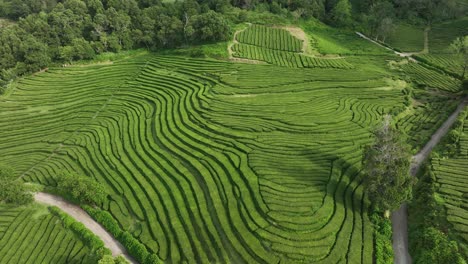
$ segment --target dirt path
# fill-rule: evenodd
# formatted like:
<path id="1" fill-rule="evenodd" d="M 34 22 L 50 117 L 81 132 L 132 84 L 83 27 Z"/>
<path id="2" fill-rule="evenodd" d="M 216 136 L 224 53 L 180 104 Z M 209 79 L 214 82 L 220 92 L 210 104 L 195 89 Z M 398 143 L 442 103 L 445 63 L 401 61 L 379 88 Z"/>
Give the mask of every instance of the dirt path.
<path id="1" fill-rule="evenodd" d="M 63 211 L 68 214 L 76 220 L 82 223 L 90 230 L 96 235 L 104 242 L 105 246 L 111 250 L 113 256 L 123 255 L 130 263 L 138 264 L 131 256 L 129 256 L 126 250 L 119 241 L 118 241 L 113 237 L 100 225 L 95 221 L 82 209 L 78 206 L 70 203 L 66 201 L 62 198 L 58 196 L 53 195 L 46 193 L 38 192 L 40 193 L 36 193 L 34 197 L 36 202 L 42 203 L 51 206 L 57 206 Z"/>
<path id="2" fill-rule="evenodd" d="M 411 56 L 416 54 L 418 53 L 406 52 L 399 52 L 380 43 L 370 38 L 359 32 L 356 32 L 357 35 L 379 46 L 393 52 L 397 55 L 401 57 L 404 57 L 413 62 L 418 62 Z"/>
<path id="3" fill-rule="evenodd" d="M 267 64 L 266 62 L 255 60 L 243 58 L 238 58 L 233 56 L 233 53 L 232 48 L 234 45 L 239 43 L 237 40 L 237 35 L 241 32 L 245 30 L 252 25 L 249 23 L 248 27 L 244 28 L 245 29 L 237 30 L 234 34 L 232 43 L 229 44 L 228 47 L 229 60 L 243 63 L 256 64 Z"/>
<path id="4" fill-rule="evenodd" d="M 294 37 L 302 41 L 303 43 L 302 50 L 302 54 L 309 54 L 311 53 L 309 49 L 309 40 L 307 35 L 301 28 L 292 26 L 276 26 L 273 28 L 278 28 L 286 30 Z"/>
<path id="5" fill-rule="evenodd" d="M 408 236 L 407 205 L 403 204 L 397 211 L 393 212 L 391 218 L 392 222 L 393 238 L 394 262 L 396 264 L 411 264 L 411 258 L 408 247 Z M 430 141 L 422 148 L 420 152 L 413 157 L 410 169 L 410 174 L 415 177 L 422 164 L 428 157 L 433 149 L 448 132 L 456 120 L 461 111 L 468 105 L 468 97 L 465 97 L 456 109 L 436 132 L 432 136 Z"/>

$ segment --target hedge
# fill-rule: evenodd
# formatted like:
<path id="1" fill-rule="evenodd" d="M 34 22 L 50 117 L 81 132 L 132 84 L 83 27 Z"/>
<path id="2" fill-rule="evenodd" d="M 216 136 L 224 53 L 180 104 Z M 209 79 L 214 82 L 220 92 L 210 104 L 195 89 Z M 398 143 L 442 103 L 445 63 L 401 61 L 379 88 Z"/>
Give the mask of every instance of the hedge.
<path id="1" fill-rule="evenodd" d="M 52 214 L 60 218 L 65 228 L 69 228 L 70 229 L 81 238 L 85 245 L 86 245 L 93 250 L 98 253 L 99 257 L 101 258 L 105 255 L 110 255 L 112 254 L 110 250 L 104 246 L 104 242 L 97 236 L 84 226 L 81 222 L 77 222 L 76 220 L 65 213 L 55 206 L 50 206 L 49 210 Z"/>
<path id="2" fill-rule="evenodd" d="M 159 257 L 155 254 L 149 252 L 145 245 L 132 236 L 128 231 L 122 231 L 116 220 L 112 216 L 110 213 L 91 207 L 92 206 L 83 205 L 82 208 L 94 219 L 99 223 L 119 241 L 136 260 L 143 264 L 156 264 L 161 263 Z"/>

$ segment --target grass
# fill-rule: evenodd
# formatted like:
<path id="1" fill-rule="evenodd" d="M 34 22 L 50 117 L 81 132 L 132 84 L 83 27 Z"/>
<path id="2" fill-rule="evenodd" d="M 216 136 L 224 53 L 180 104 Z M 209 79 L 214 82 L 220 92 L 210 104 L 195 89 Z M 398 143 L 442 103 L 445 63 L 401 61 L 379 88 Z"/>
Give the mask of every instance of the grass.
<path id="1" fill-rule="evenodd" d="M 15 207 L 4 205 L 0 205 L 0 263 L 97 263 L 97 258 L 91 251 L 73 232 L 64 228 L 61 224 L 60 219 L 50 214 L 46 207 L 35 204 L 27 207 Z"/>
<path id="2" fill-rule="evenodd" d="M 336 54 L 345 56 L 354 55 L 388 55 L 390 52 L 368 41 L 358 37 L 355 32 L 348 30 L 334 28 L 313 20 L 301 21 L 300 25 L 310 37 L 312 46 L 320 53 L 325 55 L 329 54 L 334 55 Z"/>
<path id="3" fill-rule="evenodd" d="M 424 48 L 424 27 L 411 25 L 403 23 L 399 23 L 396 27 L 392 34 L 387 38 L 386 43 L 390 45 L 391 47 L 395 48 L 404 52 L 421 52 Z"/>
<path id="4" fill-rule="evenodd" d="M 449 53 L 449 46 L 457 37 L 464 36 L 468 35 L 468 16 L 460 19 L 446 22 L 433 25 L 429 34 L 429 47 L 430 53 Z"/>

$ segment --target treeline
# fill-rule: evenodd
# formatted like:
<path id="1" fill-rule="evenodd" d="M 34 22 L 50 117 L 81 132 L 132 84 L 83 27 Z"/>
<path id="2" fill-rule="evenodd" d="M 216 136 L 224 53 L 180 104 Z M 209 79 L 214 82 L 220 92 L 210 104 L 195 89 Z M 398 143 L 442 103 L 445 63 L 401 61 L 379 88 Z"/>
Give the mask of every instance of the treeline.
<path id="1" fill-rule="evenodd" d="M 69 0 L 62 1 L 52 0 L 0 0 L 0 17 L 5 17 L 17 22 L 0 29 L 0 85 L 4 84 L 15 77 L 22 74 L 37 71 L 46 67 L 53 61 L 62 61 L 66 63 L 82 59 L 91 59 L 97 54 L 108 51 L 117 52 L 123 49 L 130 49 L 140 47 L 154 49 L 175 47 L 180 45 L 225 40 L 230 36 L 229 22 L 222 13 L 229 7 L 229 3 L 223 0 L 196 1 L 190 0 L 172 3 L 162 3 L 157 0 Z"/>
<path id="2" fill-rule="evenodd" d="M 0 88 L 16 76 L 44 69 L 53 62 L 62 62 L 68 64 L 75 60 L 90 59 L 103 52 L 115 52 L 142 47 L 153 50 L 207 42 L 226 40 L 231 35 L 230 24 L 246 21 L 247 10 L 258 12 L 267 12 L 294 19 L 306 19 L 314 17 L 333 26 L 357 28 L 382 41 L 392 31 L 396 20 L 405 20 L 411 23 L 431 25 L 433 22 L 458 17 L 465 14 L 466 7 L 456 0 L 317 0 L 177 0 L 173 2 L 164 3 L 160 0 L 0 0 L 0 18 L 7 18 L 15 22 L 0 28 Z"/>

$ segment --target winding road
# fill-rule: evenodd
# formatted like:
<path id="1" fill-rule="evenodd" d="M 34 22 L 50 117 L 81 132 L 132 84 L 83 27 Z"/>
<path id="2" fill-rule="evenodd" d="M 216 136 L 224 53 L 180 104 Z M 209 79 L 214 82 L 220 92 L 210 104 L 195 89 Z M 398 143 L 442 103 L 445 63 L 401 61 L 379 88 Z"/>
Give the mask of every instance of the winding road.
<path id="1" fill-rule="evenodd" d="M 394 264 L 411 264 L 411 257 L 409 253 L 408 245 L 407 214 L 408 216 L 407 204 L 403 204 L 398 210 L 393 212 L 391 216 L 393 236 Z M 444 135 L 446 135 L 456 120 L 461 111 L 468 105 L 468 97 L 465 97 L 460 103 L 456 110 L 455 110 L 443 124 L 432 136 L 429 142 L 422 148 L 420 152 L 413 156 L 410 168 L 410 174 L 415 177 L 422 164 L 428 157 L 433 149 L 440 141 Z"/>
<path id="2" fill-rule="evenodd" d="M 137 264 L 137 262 L 128 254 L 126 250 L 119 241 L 118 241 L 111 235 L 98 223 L 93 219 L 82 209 L 78 206 L 71 203 L 65 200 L 61 197 L 46 193 L 39 192 L 34 195 L 35 201 L 44 204 L 51 206 L 56 206 L 76 220 L 82 223 L 103 241 L 106 247 L 110 249 L 114 257 L 120 255 L 126 258 L 130 263 Z"/>

